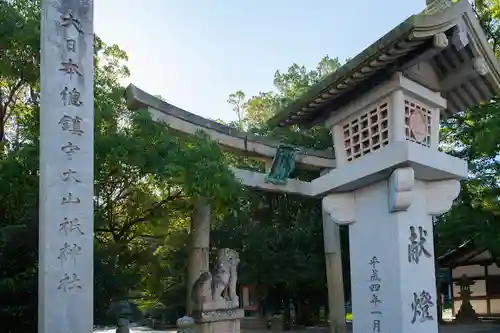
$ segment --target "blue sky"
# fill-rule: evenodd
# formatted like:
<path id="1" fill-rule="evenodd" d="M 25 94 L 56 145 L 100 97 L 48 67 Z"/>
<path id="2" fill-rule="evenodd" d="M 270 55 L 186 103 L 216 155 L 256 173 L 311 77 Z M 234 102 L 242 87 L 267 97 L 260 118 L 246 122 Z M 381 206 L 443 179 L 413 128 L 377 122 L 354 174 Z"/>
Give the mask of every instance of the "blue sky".
<path id="1" fill-rule="evenodd" d="M 161 95 L 171 103 L 199 115 L 213 119 L 220 118 L 226 120 L 235 119 L 235 115 L 226 101 L 230 93 L 241 90 L 248 96 L 272 89 L 273 74 L 277 70 L 285 70 L 294 62 L 312 69 L 323 56 L 339 57 L 341 61 L 358 53 L 409 16 L 422 10 L 426 0 L 359 0 L 353 1 L 327 0 L 154 0 L 99 0 L 95 2 L 95 32 L 109 44 L 117 44 L 128 53 L 131 82 L 150 93 Z"/>

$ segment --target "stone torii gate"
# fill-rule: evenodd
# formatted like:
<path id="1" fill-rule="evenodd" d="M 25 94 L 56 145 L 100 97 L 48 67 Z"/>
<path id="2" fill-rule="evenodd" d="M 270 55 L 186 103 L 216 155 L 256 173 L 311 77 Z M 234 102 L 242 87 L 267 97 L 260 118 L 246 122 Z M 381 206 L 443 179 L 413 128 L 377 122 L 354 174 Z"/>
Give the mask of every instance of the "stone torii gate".
<path id="1" fill-rule="evenodd" d="M 200 130 L 208 134 L 211 139 L 216 140 L 223 149 L 237 154 L 252 157 L 265 163 L 267 170 L 271 171 L 278 149 L 285 151 L 285 147 L 274 141 L 267 138 L 240 131 L 181 109 L 145 92 L 133 85 L 128 86 L 126 93 L 128 107 L 133 110 L 147 109 L 154 119 L 165 123 L 176 133 L 180 135 L 193 134 Z M 191 287 L 202 271 L 208 271 L 209 263 L 210 207 L 201 199 L 195 203 L 191 219 L 191 246 L 189 262 L 187 290 L 187 312 L 191 313 L 192 308 L 191 297 Z M 335 309 L 338 326 L 345 326 L 344 298 L 340 249 L 339 226 L 327 223 L 330 237 L 325 239 L 325 255 L 329 267 L 327 271 L 329 290 L 334 292 L 331 299 L 335 300 L 335 304 L 330 304 L 331 312 Z M 309 183 L 295 179 L 284 179 L 283 185 L 276 185 L 268 179 L 268 174 L 235 168 L 231 168 L 235 175 L 244 185 L 266 191 L 281 192 L 306 196 L 311 196 Z M 296 167 L 311 170 L 317 170 L 323 173 L 327 172 L 335 167 L 335 161 L 333 157 L 333 150 L 315 150 L 302 148 L 295 155 L 295 161 Z"/>
<path id="2" fill-rule="evenodd" d="M 438 332 L 432 218 L 448 211 L 460 190 L 459 180 L 467 178 L 467 163 L 438 151 L 440 119 L 490 99 L 500 92 L 500 67 L 468 1 L 437 0 L 428 4 L 422 12 L 410 17 L 306 93 L 269 121 L 276 126 L 323 124 L 332 130 L 335 159 L 330 153 L 303 149 L 295 157 L 296 166 L 323 170 L 322 175 L 310 182 L 289 179 L 279 186 L 266 180 L 266 174 L 238 169 L 232 169 L 244 185 L 264 190 L 298 194 L 322 199 L 324 217 L 323 226 L 330 310 L 330 332 L 345 332 L 344 305 L 339 237 L 339 225 L 349 225 L 353 319 L 354 333 L 377 332 Z M 200 128 L 225 149 L 264 160 L 271 166 L 273 158 L 279 155 L 278 143 L 244 133 L 192 114 L 160 100 L 131 85 L 126 91 L 130 109 L 148 109 L 154 119 L 164 122 L 177 132 L 191 134 Z M 208 266 L 209 222 L 210 209 L 200 202 L 192 218 L 192 250 L 190 262 L 190 281 Z"/>

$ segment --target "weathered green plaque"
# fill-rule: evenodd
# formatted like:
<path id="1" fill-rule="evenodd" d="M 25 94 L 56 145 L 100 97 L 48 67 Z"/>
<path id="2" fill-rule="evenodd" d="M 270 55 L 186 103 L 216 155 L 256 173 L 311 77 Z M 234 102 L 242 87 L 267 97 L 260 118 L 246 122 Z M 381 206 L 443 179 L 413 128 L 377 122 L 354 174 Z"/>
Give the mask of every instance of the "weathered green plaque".
<path id="1" fill-rule="evenodd" d="M 297 153 L 301 150 L 291 145 L 283 144 L 278 146 L 275 157 L 274 157 L 271 169 L 269 173 L 265 178 L 265 181 L 277 185 L 286 185 L 289 177 L 295 166 L 295 160 Z"/>

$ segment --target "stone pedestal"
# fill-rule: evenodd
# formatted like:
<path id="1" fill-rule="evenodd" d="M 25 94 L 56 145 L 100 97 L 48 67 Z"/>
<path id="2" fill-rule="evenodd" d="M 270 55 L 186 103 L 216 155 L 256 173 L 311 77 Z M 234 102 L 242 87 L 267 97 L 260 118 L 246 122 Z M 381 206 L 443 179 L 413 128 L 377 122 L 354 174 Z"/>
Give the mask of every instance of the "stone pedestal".
<path id="1" fill-rule="evenodd" d="M 115 332 L 118 333 L 130 333 L 130 327 L 129 329 L 130 322 L 128 318 L 119 318 L 117 322 L 117 327 Z"/>
<path id="2" fill-rule="evenodd" d="M 460 189 L 459 181 L 449 180 L 428 182 L 415 179 L 415 173 L 411 167 L 395 169 L 388 180 L 380 181 L 358 189 L 350 193 L 330 195 L 323 200 L 337 223 L 349 223 L 353 322 L 353 333 L 372 332 L 429 333 L 438 332 L 437 300 L 435 281 L 433 238 L 433 216 L 441 214 L 448 210 Z"/>
<path id="3" fill-rule="evenodd" d="M 244 310 L 239 308 L 234 308 L 232 309 L 218 309 L 210 310 L 206 309 L 202 311 L 198 310 L 193 312 L 193 317 L 196 323 L 195 333 L 240 333 L 240 321 L 244 316 Z"/>
<path id="4" fill-rule="evenodd" d="M 218 250 L 218 258 L 211 273 L 205 272 L 194 282 L 192 291 L 194 310 L 192 316 L 196 324 L 196 333 L 240 332 L 240 321 L 244 316 L 244 310 L 239 308 L 239 299 L 236 293 L 237 277 L 237 267 L 239 263 L 239 253 L 231 249 L 226 248 Z"/>
<path id="5" fill-rule="evenodd" d="M 456 317 L 455 321 L 459 323 L 468 324 L 475 323 L 479 321 L 477 314 L 472 306 L 472 305 L 468 299 L 463 301 L 459 310 L 456 316 Z"/>

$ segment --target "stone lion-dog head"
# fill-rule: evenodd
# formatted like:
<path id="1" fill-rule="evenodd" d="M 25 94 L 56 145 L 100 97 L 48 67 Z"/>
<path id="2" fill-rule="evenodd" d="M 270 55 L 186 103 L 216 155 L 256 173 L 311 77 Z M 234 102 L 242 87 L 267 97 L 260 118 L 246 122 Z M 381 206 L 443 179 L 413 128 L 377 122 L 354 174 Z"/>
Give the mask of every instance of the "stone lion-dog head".
<path id="1" fill-rule="evenodd" d="M 232 249 L 226 248 L 218 250 L 218 263 L 219 267 L 227 269 L 230 269 L 237 266 L 238 265 L 240 261 L 238 252 Z"/>

